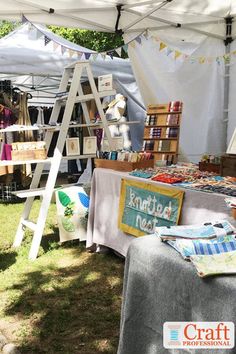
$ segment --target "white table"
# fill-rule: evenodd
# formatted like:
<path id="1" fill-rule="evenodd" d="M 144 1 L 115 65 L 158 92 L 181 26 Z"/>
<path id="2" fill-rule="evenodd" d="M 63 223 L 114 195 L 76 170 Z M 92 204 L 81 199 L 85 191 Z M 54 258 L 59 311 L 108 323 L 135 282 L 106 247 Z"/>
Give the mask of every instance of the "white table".
<path id="1" fill-rule="evenodd" d="M 135 237 L 126 234 L 118 229 L 118 215 L 121 179 L 126 178 L 133 179 L 148 183 L 169 186 L 167 187 L 181 189 L 181 188 L 141 178 L 131 176 L 125 172 L 120 172 L 108 169 L 96 168 L 93 174 L 90 199 L 90 204 L 87 235 L 87 247 L 90 247 L 94 244 L 104 245 L 120 253 L 121 255 L 126 256 L 128 248 L 131 242 Z M 227 219 L 236 224 L 230 215 L 230 209 L 227 208 L 224 200 L 225 196 L 217 194 L 184 189 L 185 193 L 182 209 L 182 214 L 180 224 L 187 225 L 219 220 L 220 219 Z"/>

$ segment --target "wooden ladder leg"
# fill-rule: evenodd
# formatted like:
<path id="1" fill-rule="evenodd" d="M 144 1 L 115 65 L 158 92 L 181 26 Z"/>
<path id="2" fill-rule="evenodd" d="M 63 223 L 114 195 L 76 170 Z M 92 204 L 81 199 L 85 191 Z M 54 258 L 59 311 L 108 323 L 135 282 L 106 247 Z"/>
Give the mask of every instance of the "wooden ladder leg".
<path id="1" fill-rule="evenodd" d="M 20 246 L 24 236 L 25 227 L 22 223 L 23 220 L 28 219 L 32 206 L 34 199 L 34 197 L 28 197 L 25 203 L 23 212 L 21 217 L 19 223 L 15 237 L 13 245 L 13 247 L 18 247 Z"/>

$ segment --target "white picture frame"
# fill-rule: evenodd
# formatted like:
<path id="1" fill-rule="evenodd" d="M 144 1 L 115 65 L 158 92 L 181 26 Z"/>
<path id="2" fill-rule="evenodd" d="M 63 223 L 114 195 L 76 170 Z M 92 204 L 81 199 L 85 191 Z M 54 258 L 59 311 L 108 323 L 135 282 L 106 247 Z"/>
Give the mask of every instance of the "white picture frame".
<path id="1" fill-rule="evenodd" d="M 113 149 L 114 151 L 123 150 L 124 148 L 124 140 L 123 136 L 118 136 L 120 137 L 113 137 L 112 139 L 113 145 Z M 102 151 L 111 151 L 108 140 L 107 138 L 103 138 L 102 143 Z"/>
<path id="2" fill-rule="evenodd" d="M 97 150 L 97 137 L 95 136 L 92 136 L 88 137 L 84 137 L 83 140 L 83 154 L 86 155 L 91 155 L 96 154 Z"/>
<path id="3" fill-rule="evenodd" d="M 105 91 L 109 91 L 113 89 L 113 78 L 112 74 L 106 74 L 108 75 L 104 75 L 98 76 L 98 91 L 101 92 Z"/>
<path id="4" fill-rule="evenodd" d="M 236 154 L 236 127 L 229 143 L 226 153 L 229 154 Z"/>
<path id="5" fill-rule="evenodd" d="M 67 156 L 80 155 L 80 145 L 79 138 L 75 137 L 71 137 L 73 138 L 67 138 L 66 141 L 66 152 Z"/>

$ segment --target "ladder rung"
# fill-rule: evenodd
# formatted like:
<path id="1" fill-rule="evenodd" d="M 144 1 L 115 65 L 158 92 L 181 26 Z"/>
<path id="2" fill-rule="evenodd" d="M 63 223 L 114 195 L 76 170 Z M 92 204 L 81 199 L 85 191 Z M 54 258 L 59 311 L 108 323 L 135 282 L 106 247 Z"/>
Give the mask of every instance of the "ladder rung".
<path id="1" fill-rule="evenodd" d="M 90 154 L 88 155 L 74 155 L 66 156 L 62 156 L 62 159 L 66 160 L 70 160 L 83 159 L 95 158 L 97 157 L 96 154 Z"/>
<path id="2" fill-rule="evenodd" d="M 21 221 L 22 225 L 23 225 L 27 227 L 33 231 L 35 231 L 37 226 L 37 224 L 29 220 L 23 220 Z"/>
<path id="3" fill-rule="evenodd" d="M 11 192 L 13 194 L 20 198 L 25 198 L 29 197 L 42 196 L 44 194 L 45 188 L 38 188 L 36 189 L 32 189 L 22 190 Z"/>
<path id="4" fill-rule="evenodd" d="M 75 102 L 75 103 L 88 101 L 93 99 L 95 98 L 94 94 L 88 94 L 86 95 L 81 95 L 76 97 Z M 107 96 L 112 96 L 116 95 L 116 91 L 114 90 L 108 90 L 110 91 L 106 91 L 98 92 L 99 99 L 100 98 Z M 54 101 L 63 103 L 68 97 L 68 95 L 64 95 L 64 96 L 58 98 Z"/>
<path id="5" fill-rule="evenodd" d="M 0 161 L 0 167 L 5 166 L 21 165 L 30 164 L 45 163 L 49 163 L 53 160 L 50 158 L 46 158 L 48 159 L 44 159 L 40 160 L 39 159 L 29 160 L 4 160 Z"/>

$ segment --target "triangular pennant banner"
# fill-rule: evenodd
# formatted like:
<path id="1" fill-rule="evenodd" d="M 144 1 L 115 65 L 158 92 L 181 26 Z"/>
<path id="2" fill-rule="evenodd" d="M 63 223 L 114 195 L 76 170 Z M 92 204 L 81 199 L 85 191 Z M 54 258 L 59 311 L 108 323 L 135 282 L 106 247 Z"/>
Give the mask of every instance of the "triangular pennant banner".
<path id="1" fill-rule="evenodd" d="M 65 53 L 67 48 L 63 46 L 61 46 L 61 54 L 64 55 L 64 53 Z"/>
<path id="2" fill-rule="evenodd" d="M 200 64 L 204 64 L 206 60 L 205 57 L 199 57 L 199 59 L 198 60 Z"/>
<path id="3" fill-rule="evenodd" d="M 135 42 L 133 41 L 128 44 L 133 48 L 137 47 L 136 46 Z"/>
<path id="4" fill-rule="evenodd" d="M 45 46 L 52 40 L 46 36 L 44 36 L 44 44 Z"/>
<path id="5" fill-rule="evenodd" d="M 74 54 L 76 53 L 72 50 L 70 49 L 69 49 L 68 50 L 70 59 Z"/>
<path id="6" fill-rule="evenodd" d="M 106 53 L 101 53 L 101 55 L 104 61 L 106 58 Z"/>
<path id="7" fill-rule="evenodd" d="M 85 55 L 85 59 L 88 60 L 89 60 L 90 57 L 92 53 L 89 53 L 85 52 L 84 55 Z"/>
<path id="8" fill-rule="evenodd" d="M 38 39 L 42 37 L 43 35 L 43 33 L 36 29 L 36 39 Z"/>
<path id="9" fill-rule="evenodd" d="M 182 53 L 178 51 L 175 51 L 175 59 L 176 59 L 181 56 Z"/>
<path id="10" fill-rule="evenodd" d="M 81 58 L 83 53 L 79 52 L 77 52 L 77 56 L 80 61 Z"/>
<path id="11" fill-rule="evenodd" d="M 167 47 L 167 56 L 169 56 L 173 51 L 173 49 Z"/>
<path id="12" fill-rule="evenodd" d="M 149 38 L 149 34 L 147 29 L 143 35 L 143 36 L 147 41 Z"/>
<path id="13" fill-rule="evenodd" d="M 92 59 L 95 61 L 97 59 L 98 55 L 98 53 L 94 53 L 96 54 L 92 54 Z"/>
<path id="14" fill-rule="evenodd" d="M 225 62 L 225 64 L 226 64 L 230 62 L 230 55 L 229 54 L 225 54 L 224 56 L 223 54 L 223 58 Z"/>
<path id="15" fill-rule="evenodd" d="M 23 15 L 22 16 L 21 21 L 23 24 L 28 22 L 27 18 Z"/>
<path id="16" fill-rule="evenodd" d="M 220 58 L 218 57 L 216 57 L 216 61 L 219 66 L 220 64 Z"/>
<path id="17" fill-rule="evenodd" d="M 123 45 L 122 47 L 126 54 L 128 51 L 128 44 Z"/>
<path id="18" fill-rule="evenodd" d="M 107 55 L 109 55 L 112 60 L 114 56 L 114 52 L 113 51 L 109 51 L 108 53 L 107 51 Z"/>
<path id="19" fill-rule="evenodd" d="M 195 63 L 195 58 L 191 58 L 190 61 L 191 64 Z"/>
<path id="20" fill-rule="evenodd" d="M 53 42 L 53 50 L 56 51 L 56 50 L 59 46 L 60 45 L 56 42 Z"/>
<path id="21" fill-rule="evenodd" d="M 121 53 L 122 49 L 121 47 L 116 49 L 116 53 L 117 53 L 119 57 L 121 57 Z"/>
<path id="22" fill-rule="evenodd" d="M 235 50 L 231 53 L 234 55 L 236 55 L 236 50 Z"/>
<path id="23" fill-rule="evenodd" d="M 159 51 L 160 51 L 167 47 L 167 45 L 165 43 L 161 42 L 160 41 Z"/>
<path id="24" fill-rule="evenodd" d="M 141 36 L 139 36 L 135 38 L 135 40 L 137 43 L 141 44 Z"/>

